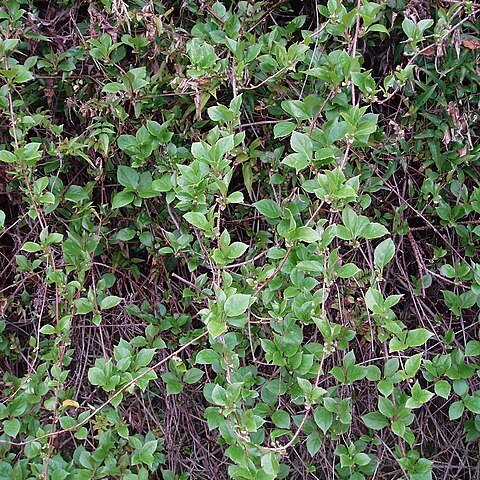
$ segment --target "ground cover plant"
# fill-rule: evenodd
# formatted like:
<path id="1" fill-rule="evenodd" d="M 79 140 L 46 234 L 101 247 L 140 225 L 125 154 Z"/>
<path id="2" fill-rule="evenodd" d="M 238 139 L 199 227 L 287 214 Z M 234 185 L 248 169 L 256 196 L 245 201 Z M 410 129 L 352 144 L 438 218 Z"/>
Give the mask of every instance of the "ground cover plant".
<path id="1" fill-rule="evenodd" d="M 63 1 L 6 0 L 0 8 L 0 480 L 178 479 L 480 479 L 480 325 L 480 186 L 479 107 L 480 3 L 423 0 L 190 1 L 130 0 Z"/>

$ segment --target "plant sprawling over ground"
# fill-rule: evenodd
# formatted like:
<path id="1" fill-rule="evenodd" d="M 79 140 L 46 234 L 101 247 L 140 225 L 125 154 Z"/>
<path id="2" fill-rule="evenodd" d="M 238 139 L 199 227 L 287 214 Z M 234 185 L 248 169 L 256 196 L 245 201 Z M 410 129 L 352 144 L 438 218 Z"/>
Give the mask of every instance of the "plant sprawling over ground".
<path id="1" fill-rule="evenodd" d="M 478 479 L 480 424 L 480 346 L 478 317 L 480 301 L 480 188 L 479 105 L 480 5 L 473 1 L 426 0 L 230 1 L 94 0 L 68 1 L 4 0 L 0 10 L 0 480 L 178 479 Z"/>

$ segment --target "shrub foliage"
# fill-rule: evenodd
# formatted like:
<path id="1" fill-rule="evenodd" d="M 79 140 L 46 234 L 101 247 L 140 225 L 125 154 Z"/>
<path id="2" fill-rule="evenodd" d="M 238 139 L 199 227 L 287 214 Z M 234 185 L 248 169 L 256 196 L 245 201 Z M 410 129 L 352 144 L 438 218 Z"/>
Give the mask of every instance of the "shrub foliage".
<path id="1" fill-rule="evenodd" d="M 5 0 L 0 7 L 0 262 L 2 286 L 0 290 L 0 479 L 166 479 L 386 479 L 477 478 L 480 411 L 478 312 L 480 289 L 479 74 L 479 4 L 472 2 L 380 0 L 276 1 L 263 2 L 127 0 L 64 1 Z"/>

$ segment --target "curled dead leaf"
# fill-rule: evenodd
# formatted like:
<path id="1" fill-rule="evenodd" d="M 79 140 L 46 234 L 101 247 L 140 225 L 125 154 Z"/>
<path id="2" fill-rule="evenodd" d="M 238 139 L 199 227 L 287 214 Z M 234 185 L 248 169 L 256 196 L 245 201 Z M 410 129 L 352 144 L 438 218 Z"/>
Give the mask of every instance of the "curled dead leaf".
<path id="1" fill-rule="evenodd" d="M 463 39 L 462 41 L 462 45 L 466 48 L 472 50 L 479 49 L 480 47 L 480 40 L 472 39 Z"/>
<path id="2" fill-rule="evenodd" d="M 422 55 L 426 57 L 431 57 L 435 55 L 435 47 L 434 45 L 430 45 L 430 46 L 422 50 Z"/>
<path id="3" fill-rule="evenodd" d="M 468 151 L 467 152 L 467 148 L 468 147 L 464 146 L 459 150 L 457 151 L 457 155 L 460 157 L 462 157 L 466 155 Z"/>

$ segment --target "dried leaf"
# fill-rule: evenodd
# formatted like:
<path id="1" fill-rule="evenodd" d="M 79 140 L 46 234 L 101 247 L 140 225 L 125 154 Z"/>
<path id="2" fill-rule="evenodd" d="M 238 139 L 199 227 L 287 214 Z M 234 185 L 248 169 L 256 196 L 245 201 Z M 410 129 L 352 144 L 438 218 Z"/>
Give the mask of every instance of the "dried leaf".
<path id="1" fill-rule="evenodd" d="M 79 403 L 74 400 L 70 399 L 67 399 L 62 402 L 62 407 L 66 408 L 67 407 L 72 407 L 76 409 L 80 408 L 79 407 Z"/>
<path id="2" fill-rule="evenodd" d="M 472 50 L 479 49 L 480 47 L 480 40 L 472 39 L 463 39 L 462 41 L 462 45 L 468 49 Z"/>
<path id="3" fill-rule="evenodd" d="M 422 51 L 422 55 L 426 57 L 431 57 L 435 55 L 435 46 L 433 45 L 431 45 Z"/>

